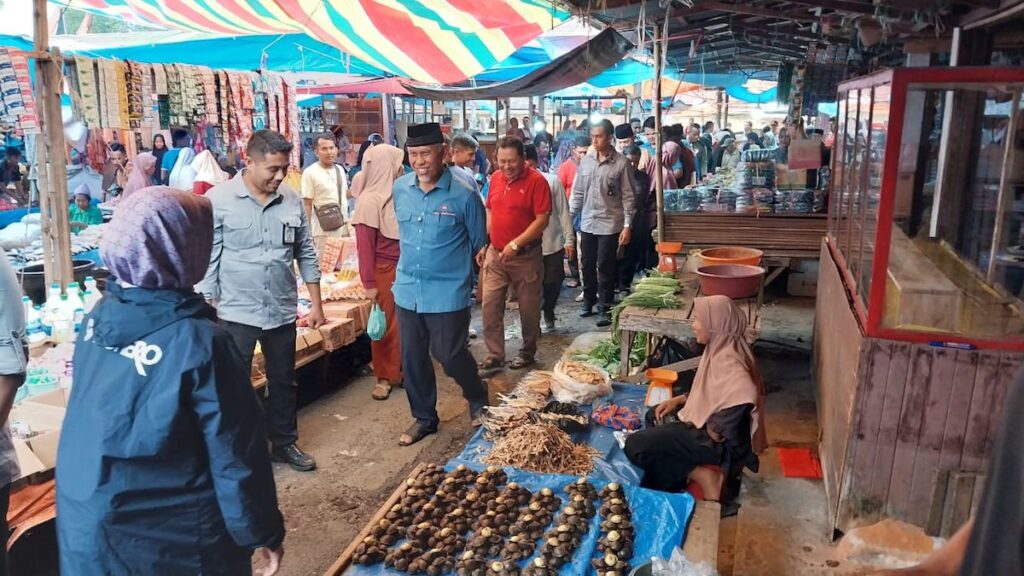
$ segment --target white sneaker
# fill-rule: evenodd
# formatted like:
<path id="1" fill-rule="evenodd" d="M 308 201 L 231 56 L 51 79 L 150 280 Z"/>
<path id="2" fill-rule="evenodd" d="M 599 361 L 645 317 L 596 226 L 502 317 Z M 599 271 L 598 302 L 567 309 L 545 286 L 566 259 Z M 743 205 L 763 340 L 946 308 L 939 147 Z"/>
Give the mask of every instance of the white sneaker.
<path id="1" fill-rule="evenodd" d="M 468 331 L 468 334 L 470 338 L 477 338 L 478 336 L 478 332 L 474 328 L 470 327 Z"/>
<path id="2" fill-rule="evenodd" d="M 584 293 L 582 292 L 574 299 L 576 303 L 577 302 L 583 302 L 584 300 Z"/>

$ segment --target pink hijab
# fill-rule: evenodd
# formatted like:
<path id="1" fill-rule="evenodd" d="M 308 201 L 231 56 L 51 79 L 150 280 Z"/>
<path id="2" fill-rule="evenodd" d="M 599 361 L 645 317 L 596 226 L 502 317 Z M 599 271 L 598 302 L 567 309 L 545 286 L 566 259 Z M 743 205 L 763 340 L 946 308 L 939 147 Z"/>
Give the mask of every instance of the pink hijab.
<path id="1" fill-rule="evenodd" d="M 672 166 L 678 161 L 681 149 L 675 142 L 667 141 L 662 144 L 662 157 L 661 166 L 663 174 L 664 184 L 664 189 L 674 189 L 678 187 L 677 183 L 672 171 Z M 657 164 L 653 159 L 648 163 L 647 170 L 648 175 L 650 178 L 650 192 L 656 191 L 656 176 Z"/>
<path id="2" fill-rule="evenodd" d="M 698 428 L 703 427 L 711 415 L 725 409 L 746 404 L 753 404 L 751 428 L 752 444 L 755 454 L 760 452 L 767 446 L 763 416 L 763 384 L 756 360 L 750 347 L 745 338 L 747 323 L 746 315 L 727 296 L 696 297 L 694 304 L 694 316 L 708 332 L 710 336 L 695 376 L 691 391 L 685 404 L 678 414 L 680 420 L 691 423 Z"/>
<path id="3" fill-rule="evenodd" d="M 152 177 L 156 168 L 156 157 L 151 153 L 145 152 L 137 155 L 132 164 L 133 168 L 127 179 L 123 192 L 117 199 L 118 203 L 122 202 L 135 192 L 143 188 L 151 186 Z"/>

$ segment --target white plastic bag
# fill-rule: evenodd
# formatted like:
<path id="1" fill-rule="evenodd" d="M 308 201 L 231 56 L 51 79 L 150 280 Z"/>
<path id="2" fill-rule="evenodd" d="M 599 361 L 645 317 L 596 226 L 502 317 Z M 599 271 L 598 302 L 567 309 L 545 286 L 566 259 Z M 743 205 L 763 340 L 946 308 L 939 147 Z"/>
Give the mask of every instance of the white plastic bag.
<path id="1" fill-rule="evenodd" d="M 592 365 L 570 360 L 561 360 L 554 368 L 551 383 L 551 392 L 555 399 L 560 402 L 583 404 L 591 402 L 597 398 L 612 394 L 611 377 L 605 370 Z M 570 374 L 580 365 L 584 365 L 586 369 L 591 370 L 600 382 L 587 382 L 578 380 Z"/>
<path id="2" fill-rule="evenodd" d="M 652 568 L 651 572 L 652 576 L 718 576 L 718 571 L 707 562 L 693 563 L 686 558 L 681 548 L 675 548 L 670 559 L 666 560 L 659 558 L 652 559 Z"/>

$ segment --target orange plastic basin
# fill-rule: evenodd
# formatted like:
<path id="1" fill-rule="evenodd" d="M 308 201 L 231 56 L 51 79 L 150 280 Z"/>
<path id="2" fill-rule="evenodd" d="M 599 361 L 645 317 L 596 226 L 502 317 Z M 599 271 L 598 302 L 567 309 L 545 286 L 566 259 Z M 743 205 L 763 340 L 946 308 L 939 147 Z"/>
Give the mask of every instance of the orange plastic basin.
<path id="1" fill-rule="evenodd" d="M 699 253 L 703 263 L 706 266 L 718 265 L 739 264 L 755 266 L 759 266 L 764 253 L 757 249 L 742 247 L 717 247 L 704 250 Z"/>
<path id="2" fill-rule="evenodd" d="M 697 273 L 699 278 L 701 293 L 706 296 L 723 295 L 735 299 L 748 298 L 758 294 L 765 271 L 765 269 L 755 266 L 730 264 L 699 267 Z"/>

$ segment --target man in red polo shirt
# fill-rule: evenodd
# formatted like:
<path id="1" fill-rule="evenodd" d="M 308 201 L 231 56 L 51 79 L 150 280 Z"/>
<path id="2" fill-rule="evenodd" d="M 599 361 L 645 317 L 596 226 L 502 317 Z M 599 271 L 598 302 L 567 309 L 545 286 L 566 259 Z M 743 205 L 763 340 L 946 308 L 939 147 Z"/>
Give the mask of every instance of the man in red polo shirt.
<path id="1" fill-rule="evenodd" d="M 502 367 L 505 357 L 504 317 L 507 292 L 511 286 L 518 296 L 523 342 L 520 352 L 508 365 L 514 369 L 521 369 L 534 364 L 538 337 L 540 333 L 541 287 L 543 276 L 543 259 L 541 237 L 548 223 L 551 210 L 550 188 L 544 176 L 526 165 L 524 145 L 518 138 L 507 137 L 498 142 L 497 156 L 498 170 L 491 177 L 487 202 L 487 227 L 491 243 L 476 256 L 482 268 L 481 279 L 483 287 L 482 313 L 485 343 L 488 349 L 488 357 L 480 365 L 480 369 L 491 370 Z"/>

